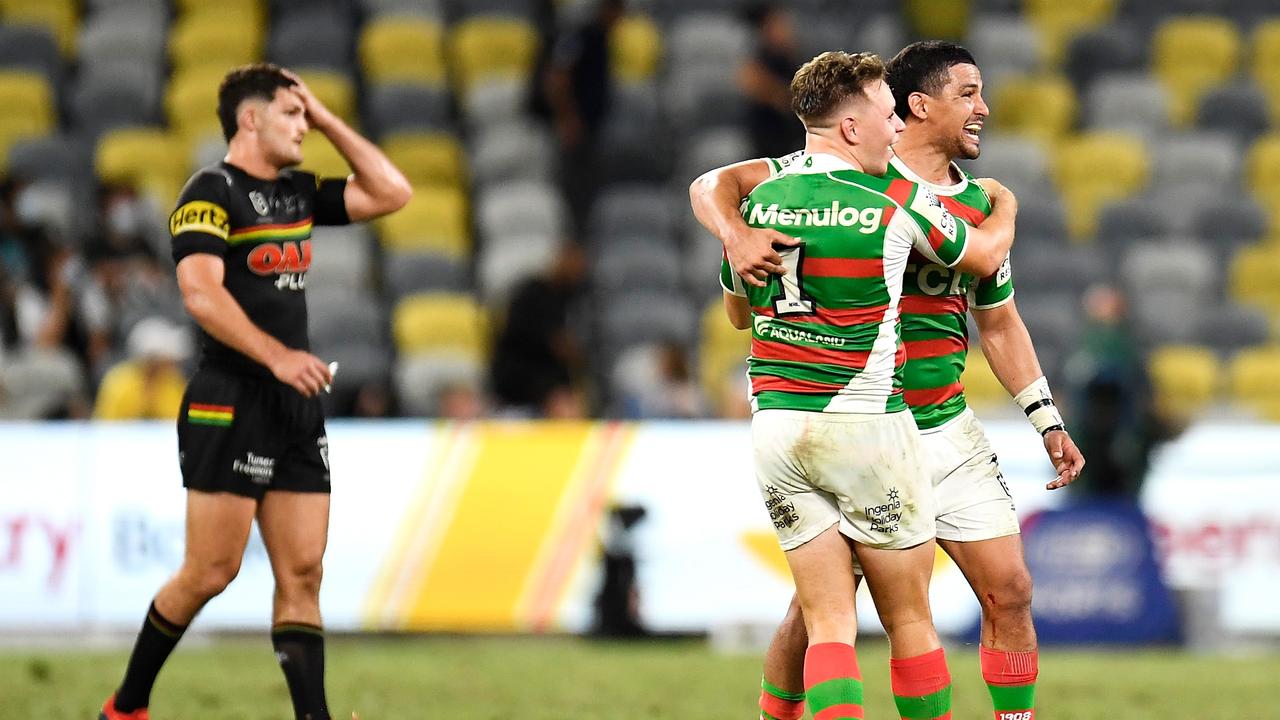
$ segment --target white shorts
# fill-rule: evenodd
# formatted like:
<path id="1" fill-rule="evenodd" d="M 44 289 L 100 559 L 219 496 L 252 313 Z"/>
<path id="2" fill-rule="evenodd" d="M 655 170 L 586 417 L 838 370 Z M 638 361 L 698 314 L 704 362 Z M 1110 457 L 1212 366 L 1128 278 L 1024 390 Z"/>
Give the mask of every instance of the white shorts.
<path id="1" fill-rule="evenodd" d="M 985 540 L 1020 533 L 1019 523 L 1014 504 L 998 465 L 997 458 L 980 423 L 971 410 L 966 409 L 963 413 L 939 428 L 921 433 L 921 444 L 925 460 L 932 472 L 937 508 L 937 535 L 939 539 L 966 542 Z"/>
<path id="2" fill-rule="evenodd" d="M 934 538 L 936 507 L 928 473 L 922 459 L 918 430 L 909 411 L 889 414 L 841 414 L 771 409 L 756 411 L 751 422 L 757 483 L 783 550 L 797 548 L 839 522 L 843 534 L 864 545 L 884 549 L 905 549 Z"/>

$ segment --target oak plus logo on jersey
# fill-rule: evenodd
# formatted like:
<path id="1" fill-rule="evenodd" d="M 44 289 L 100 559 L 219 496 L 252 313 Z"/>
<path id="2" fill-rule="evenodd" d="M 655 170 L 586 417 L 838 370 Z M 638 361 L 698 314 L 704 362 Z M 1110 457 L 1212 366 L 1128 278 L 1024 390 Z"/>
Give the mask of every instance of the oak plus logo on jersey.
<path id="1" fill-rule="evenodd" d="M 267 242 L 257 245 L 248 255 L 247 262 L 251 271 L 260 276 L 278 275 L 276 286 L 281 289 L 300 290 L 305 287 L 305 274 L 309 268 L 312 258 L 311 240 L 304 240 L 300 242 L 290 241 L 279 243 Z"/>
<path id="2" fill-rule="evenodd" d="M 761 203 L 750 204 L 747 208 L 746 217 L 748 223 L 755 226 L 814 227 L 857 227 L 862 234 L 871 234 L 881 227 L 884 208 L 865 208 L 845 207 L 836 199 L 829 207 L 815 208 L 782 208 L 776 203 L 766 206 Z"/>

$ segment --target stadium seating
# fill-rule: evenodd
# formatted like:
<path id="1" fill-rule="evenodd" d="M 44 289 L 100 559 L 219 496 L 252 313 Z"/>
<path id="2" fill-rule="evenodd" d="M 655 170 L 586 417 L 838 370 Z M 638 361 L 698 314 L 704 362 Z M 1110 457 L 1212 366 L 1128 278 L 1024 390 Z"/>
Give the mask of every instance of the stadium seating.
<path id="1" fill-rule="evenodd" d="M 529 23 L 512 17 L 490 17 L 474 16 L 461 22 L 451 31 L 448 41 L 451 63 L 450 68 L 454 75 L 455 86 L 462 97 L 481 80 L 500 78 L 525 79 L 530 75 L 539 45 L 537 33 Z"/>
<path id="2" fill-rule="evenodd" d="M 1241 52 L 1242 39 L 1236 26 L 1226 19 L 1209 17 L 1180 17 L 1167 20 L 1157 30 L 1153 38 L 1151 56 L 1153 73 L 1164 83 L 1171 96 L 1171 116 L 1176 125 L 1186 125 L 1193 119 L 1200 96 L 1209 88 L 1225 81 L 1236 71 Z"/>
<path id="3" fill-rule="evenodd" d="M 76 0 L 0 0 L 0 17 L 6 24 L 35 26 L 43 28 L 51 34 L 63 56 L 69 58 L 76 52 L 76 43 L 79 26 L 79 18 Z"/>
<path id="4" fill-rule="evenodd" d="M 1214 399 L 1219 389 L 1221 370 L 1217 356 L 1210 348 L 1193 345 L 1170 345 L 1156 349 L 1151 355 L 1149 370 L 1157 407 L 1169 416 L 1184 420 L 1207 407 Z"/>
<path id="5" fill-rule="evenodd" d="M 460 260 L 467 257 L 471 249 L 466 196 L 458 189 L 445 186 L 417 187 L 409 204 L 399 212 L 379 220 L 377 224 L 382 245 L 386 250 L 406 252 L 429 252 Z"/>
<path id="6" fill-rule="evenodd" d="M 1143 143 L 1138 136 L 1109 132 L 1084 133 L 1067 139 L 1057 145 L 1054 152 L 1054 177 L 1068 208 L 1068 227 L 1073 237 L 1079 240 L 1091 237 L 1095 229 L 1098 212 L 1104 204 L 1133 195 L 1144 187 L 1147 179 L 1149 160 Z"/>
<path id="7" fill-rule="evenodd" d="M 1045 76 L 1011 76 L 1006 78 L 995 89 L 991 99 L 991 113 L 990 124 L 1003 132 L 1019 133 L 1046 142 L 1052 142 L 1066 134 L 1074 125 L 1078 111 L 1078 103 L 1073 86 L 1064 76 L 1049 75 Z"/>
<path id="8" fill-rule="evenodd" d="M 444 133 L 414 133 L 404 132 L 385 137 L 380 145 L 387 155 L 414 185 L 452 185 L 461 188 L 467 184 L 467 174 L 463 149 L 452 135 Z"/>
<path id="9" fill-rule="evenodd" d="M 965 370 L 961 378 L 967 401 L 980 411 L 993 409 L 1005 404 L 1012 402 L 1008 394 L 994 374 L 985 356 L 976 342 L 971 345 L 966 362 Z"/>
<path id="10" fill-rule="evenodd" d="M 1252 348 L 1240 351 L 1231 363 L 1230 372 L 1230 383 L 1232 396 L 1235 402 L 1256 412 L 1263 418 L 1272 421 L 1280 421 L 1280 383 L 1276 383 L 1276 370 L 1280 365 L 1280 348 L 1272 346 Z"/>
<path id="11" fill-rule="evenodd" d="M 621 20 L 610 38 L 610 47 L 614 76 L 624 83 L 650 82 L 656 73 L 662 56 L 662 38 L 659 28 L 648 18 L 641 15 L 630 15 Z"/>
<path id="12" fill-rule="evenodd" d="M 369 21 L 364 27 L 359 38 L 359 57 L 365 80 L 374 83 L 401 83 L 438 87 L 444 85 L 447 79 L 444 58 L 444 27 L 439 23 L 425 18 L 397 15 L 384 15 Z"/>
<path id="13" fill-rule="evenodd" d="M 406 355 L 418 355 L 429 352 L 479 359 L 483 357 L 488 344 L 488 320 L 485 312 L 468 294 L 417 294 L 404 298 L 395 307 L 392 317 L 393 336 L 397 350 Z"/>
<path id="14" fill-rule="evenodd" d="M 174 198 L 190 173 L 181 141 L 159 128 L 131 128 L 112 131 L 103 136 L 96 149 L 95 172 L 105 182 L 133 184 L 150 192 L 158 199 Z"/>

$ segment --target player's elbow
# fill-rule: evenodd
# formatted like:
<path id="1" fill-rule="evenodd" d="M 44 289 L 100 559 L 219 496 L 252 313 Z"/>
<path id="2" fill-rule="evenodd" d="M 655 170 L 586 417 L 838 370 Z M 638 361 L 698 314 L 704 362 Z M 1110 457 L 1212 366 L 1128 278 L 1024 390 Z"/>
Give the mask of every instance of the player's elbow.
<path id="1" fill-rule="evenodd" d="M 213 303 L 209 293 L 202 288 L 196 287 L 183 287 L 182 292 L 184 307 L 188 314 L 198 323 L 203 326 L 205 322 L 213 313 Z"/>
<path id="2" fill-rule="evenodd" d="M 399 210 L 406 206 L 413 197 L 413 189 L 410 183 L 404 176 L 397 173 L 394 177 L 390 178 L 387 187 L 382 194 L 381 210 L 380 214 L 388 214 Z"/>
<path id="3" fill-rule="evenodd" d="M 999 252 L 993 247 L 971 247 L 958 265 L 959 269 L 980 277 L 987 277 L 997 272 L 1004 261 L 1005 255 Z"/>

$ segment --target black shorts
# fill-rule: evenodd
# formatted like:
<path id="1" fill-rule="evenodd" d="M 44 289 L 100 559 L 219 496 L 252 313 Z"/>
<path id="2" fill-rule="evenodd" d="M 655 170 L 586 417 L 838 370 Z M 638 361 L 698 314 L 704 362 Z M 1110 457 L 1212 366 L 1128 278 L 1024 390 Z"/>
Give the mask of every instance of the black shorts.
<path id="1" fill-rule="evenodd" d="M 320 398 L 305 398 L 292 388 L 272 378 L 258 377 L 205 367 L 198 370 L 186 388 L 178 422 L 179 454 L 184 487 L 207 492 L 228 492 L 260 500 L 268 490 L 329 493 L 328 443 Z"/>

